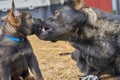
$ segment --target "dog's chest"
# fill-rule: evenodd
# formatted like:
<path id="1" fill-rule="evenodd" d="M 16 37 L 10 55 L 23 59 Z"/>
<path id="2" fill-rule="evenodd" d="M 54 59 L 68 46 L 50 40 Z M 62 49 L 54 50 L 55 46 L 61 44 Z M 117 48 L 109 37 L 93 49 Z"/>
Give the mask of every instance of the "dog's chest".
<path id="1" fill-rule="evenodd" d="M 27 70 L 28 66 L 28 62 L 29 60 L 28 59 L 32 56 L 34 55 L 32 49 L 32 48 L 29 42 L 24 42 L 16 43 L 6 42 L 4 43 L 0 42 L 1 43 L 0 48 L 0 63 L 4 66 L 9 66 L 11 70 L 11 73 L 19 74 L 25 70 Z"/>
<path id="2" fill-rule="evenodd" d="M 17 46 L 16 51 L 13 55 L 11 59 L 11 63 L 10 61 L 11 65 L 10 63 L 11 68 L 11 72 L 12 72 L 14 76 L 14 72 L 16 74 L 22 74 L 20 73 L 28 69 L 29 57 L 30 59 L 33 54 L 33 52 L 30 44 L 28 43 L 21 44 L 23 43 L 20 44 L 22 45 Z"/>
<path id="3" fill-rule="evenodd" d="M 17 74 L 22 74 L 20 73 L 28 69 L 28 62 L 26 58 L 27 57 L 22 56 L 21 55 L 18 59 L 14 60 L 15 61 L 10 64 L 11 68 L 11 72 L 13 75 Z M 14 74 L 14 73 L 15 73 L 16 74 Z"/>

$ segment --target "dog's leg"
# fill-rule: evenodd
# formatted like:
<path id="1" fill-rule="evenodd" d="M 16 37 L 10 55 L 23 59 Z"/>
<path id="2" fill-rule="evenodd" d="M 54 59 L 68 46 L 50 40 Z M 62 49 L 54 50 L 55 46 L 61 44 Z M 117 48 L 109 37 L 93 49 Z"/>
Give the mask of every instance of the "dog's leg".
<path id="1" fill-rule="evenodd" d="M 86 61 L 83 57 L 83 56 L 79 50 L 75 49 L 71 56 L 73 60 L 75 60 L 77 63 L 77 65 L 82 72 L 85 72 L 86 71 L 86 67 L 87 67 Z"/>
<path id="2" fill-rule="evenodd" d="M 35 80 L 35 79 L 29 68 L 27 70 L 22 73 L 22 75 L 21 75 L 24 80 Z"/>
<path id="3" fill-rule="evenodd" d="M 85 75 L 87 76 L 90 75 L 100 75 L 101 70 L 97 69 L 95 69 L 95 68 L 88 65 L 86 69 Z"/>
<path id="4" fill-rule="evenodd" d="M 43 80 L 43 78 L 40 70 L 39 67 L 37 60 L 35 56 L 32 56 L 29 62 L 29 67 L 33 75 L 34 77 L 35 75 L 35 80 Z"/>
<path id="5" fill-rule="evenodd" d="M 18 76 L 15 76 L 10 79 L 12 80 L 23 80 L 22 77 Z"/>
<path id="6" fill-rule="evenodd" d="M 0 80 L 11 80 L 10 72 L 8 67 L 4 67 L 4 69 L 2 66 L 1 70 L 2 68 L 1 73 L 2 71 L 1 79 Z"/>
<path id="7" fill-rule="evenodd" d="M 117 80 L 120 80 L 120 55 L 118 55 L 115 61 L 114 68 L 115 68 L 113 72 L 115 76 L 119 76 L 117 78 Z"/>

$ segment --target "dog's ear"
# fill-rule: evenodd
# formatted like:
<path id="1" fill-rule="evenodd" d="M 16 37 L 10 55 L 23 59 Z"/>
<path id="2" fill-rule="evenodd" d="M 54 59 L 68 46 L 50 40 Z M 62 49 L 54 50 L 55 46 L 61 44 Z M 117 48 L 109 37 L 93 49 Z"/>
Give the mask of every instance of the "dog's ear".
<path id="1" fill-rule="evenodd" d="M 82 9 L 82 8 L 84 5 L 84 1 L 82 0 L 75 0 L 73 4 L 74 9 L 78 10 Z"/>
<path id="2" fill-rule="evenodd" d="M 16 17 L 20 14 L 19 13 L 16 9 L 15 11 L 15 7 L 14 0 L 12 0 L 12 6 L 8 15 L 8 20 L 13 27 L 16 27 L 20 25 L 21 24 L 21 20 L 18 18 Z"/>

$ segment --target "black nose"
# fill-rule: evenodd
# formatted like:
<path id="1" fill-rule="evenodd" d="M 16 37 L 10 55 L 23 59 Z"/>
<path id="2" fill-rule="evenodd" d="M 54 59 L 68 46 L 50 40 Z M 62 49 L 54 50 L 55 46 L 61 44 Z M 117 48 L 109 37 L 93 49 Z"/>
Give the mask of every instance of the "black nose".
<path id="1" fill-rule="evenodd" d="M 42 20 L 40 19 L 33 18 L 33 32 L 36 33 L 41 32 L 42 28 L 42 24 L 43 24 Z"/>

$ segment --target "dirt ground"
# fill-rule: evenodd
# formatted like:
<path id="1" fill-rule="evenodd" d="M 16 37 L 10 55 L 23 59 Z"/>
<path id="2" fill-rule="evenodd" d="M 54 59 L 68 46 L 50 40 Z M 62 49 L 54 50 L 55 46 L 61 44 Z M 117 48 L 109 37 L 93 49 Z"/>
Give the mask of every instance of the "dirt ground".
<path id="1" fill-rule="evenodd" d="M 45 80 L 78 80 L 79 77 L 83 75 L 83 73 L 80 73 L 80 71 L 76 65 L 76 62 L 75 61 L 71 59 L 71 54 L 70 54 L 73 50 L 73 49 L 69 43 L 70 42 L 57 41 L 59 42 L 53 43 L 48 41 L 44 41 L 40 40 L 34 35 L 29 37 L 28 37 L 30 41 L 36 56 L 39 63 L 40 69 L 41 67 L 42 74 Z M 104 78 L 101 80 L 114 80 L 116 79 L 107 75 L 104 75 Z"/>
<path id="2" fill-rule="evenodd" d="M 45 80 L 78 80 L 78 78 L 80 74 L 79 70 L 76 65 L 75 61 L 71 59 L 71 55 L 70 54 L 73 50 L 73 49 L 68 42 L 65 42 L 59 41 L 55 43 L 52 43 L 48 41 L 44 41 L 40 40 L 35 36 L 31 36 L 29 37 L 28 37 L 33 47 L 33 48 L 38 60 L 42 73 Z"/>

